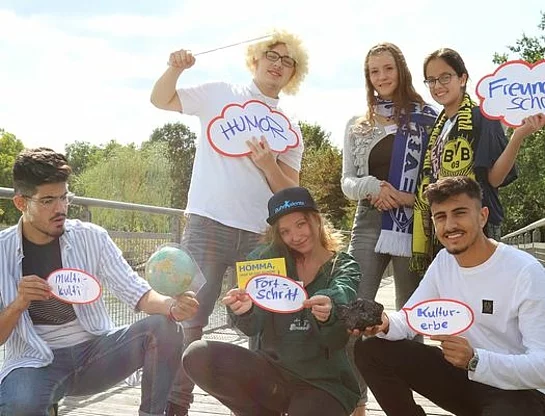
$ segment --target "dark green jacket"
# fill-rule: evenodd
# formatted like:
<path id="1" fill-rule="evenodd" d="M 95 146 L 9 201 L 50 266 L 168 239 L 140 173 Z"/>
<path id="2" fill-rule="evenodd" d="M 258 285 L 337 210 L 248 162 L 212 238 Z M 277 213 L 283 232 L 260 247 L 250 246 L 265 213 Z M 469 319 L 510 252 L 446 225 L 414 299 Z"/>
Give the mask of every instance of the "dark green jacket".
<path id="1" fill-rule="evenodd" d="M 319 269 L 315 279 L 305 287 L 309 297 L 316 295 L 326 295 L 333 300 L 333 308 L 329 320 L 324 323 L 318 322 L 308 309 L 293 313 L 286 314 L 269 312 L 254 305 L 251 310 L 239 317 L 228 310 L 235 325 L 248 336 L 259 336 L 259 352 L 284 371 L 317 387 L 326 390 L 336 398 L 350 414 L 359 399 L 359 388 L 346 355 L 345 348 L 348 338 L 347 331 L 337 318 L 336 305 L 345 304 L 354 300 L 360 279 L 360 269 L 354 258 L 344 252 L 340 252 Z M 249 255 L 250 260 L 282 257 L 286 258 L 287 276 L 298 281 L 294 258 L 288 253 L 283 253 L 271 246 L 260 246 Z"/>

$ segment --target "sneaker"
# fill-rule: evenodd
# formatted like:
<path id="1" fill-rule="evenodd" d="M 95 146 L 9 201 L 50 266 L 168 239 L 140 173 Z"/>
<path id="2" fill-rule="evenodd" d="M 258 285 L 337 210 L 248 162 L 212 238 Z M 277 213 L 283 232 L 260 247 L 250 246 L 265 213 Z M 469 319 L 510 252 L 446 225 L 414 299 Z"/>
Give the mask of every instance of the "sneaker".
<path id="1" fill-rule="evenodd" d="M 183 407 L 184 406 L 180 405 L 170 402 L 168 402 L 167 405 L 165 412 L 165 416 L 188 416 L 188 409 Z"/>

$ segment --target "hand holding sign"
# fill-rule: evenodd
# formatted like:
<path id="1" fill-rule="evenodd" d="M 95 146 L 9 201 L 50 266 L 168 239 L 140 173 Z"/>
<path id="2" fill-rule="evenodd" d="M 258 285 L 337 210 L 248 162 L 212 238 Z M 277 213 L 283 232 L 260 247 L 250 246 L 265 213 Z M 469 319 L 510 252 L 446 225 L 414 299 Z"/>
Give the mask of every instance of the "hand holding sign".
<path id="1" fill-rule="evenodd" d="M 32 301 L 42 301 L 50 299 L 52 295 L 50 285 L 43 279 L 36 275 L 26 275 L 28 276 L 23 276 L 19 283 L 16 301 L 18 304 L 16 308 L 27 309 Z"/>
<path id="2" fill-rule="evenodd" d="M 51 288 L 52 295 L 62 301 L 75 304 L 86 304 L 96 301 L 100 296 L 102 292 L 102 288 L 97 279 L 83 270 L 68 268 L 63 268 L 53 272 L 48 276 L 47 281 Z"/>
<path id="3" fill-rule="evenodd" d="M 474 351 L 468 340 L 461 336 L 439 335 L 431 336 L 431 340 L 440 341 L 444 357 L 446 360 L 455 366 L 466 370 L 469 362 L 473 355 Z"/>
<path id="4" fill-rule="evenodd" d="M 514 132 L 518 132 L 524 138 L 530 135 L 535 133 L 545 127 L 545 112 L 540 114 L 533 115 L 527 117 L 522 120 L 522 125 L 516 128 Z"/>
<path id="5" fill-rule="evenodd" d="M 412 330 L 418 333 L 429 336 L 436 335 L 456 335 L 468 329 L 472 324 L 474 320 L 474 316 L 473 312 L 469 306 L 457 300 L 443 299 L 431 299 L 417 304 L 410 308 L 403 308 L 402 310 L 406 315 L 408 324 Z"/>
<path id="6" fill-rule="evenodd" d="M 228 291 L 222 301 L 223 304 L 231 309 L 235 315 L 241 315 L 249 311 L 253 304 L 252 300 L 249 296 L 244 289 L 233 289 Z"/>
<path id="7" fill-rule="evenodd" d="M 253 136 L 251 140 L 247 140 L 246 142 L 251 151 L 249 156 L 252 161 L 261 171 L 265 172 L 270 171 L 275 168 L 276 162 L 276 158 L 271 149 L 267 140 L 265 136 L 261 136 L 260 140 Z"/>
<path id="8" fill-rule="evenodd" d="M 254 277 L 247 283 L 246 290 L 249 296 L 255 304 L 263 309 L 274 312 L 285 313 L 289 313 L 296 312 L 304 308 L 304 301 L 307 300 L 308 296 L 305 290 L 300 284 L 289 278 L 283 276 L 271 274 L 262 274 Z"/>

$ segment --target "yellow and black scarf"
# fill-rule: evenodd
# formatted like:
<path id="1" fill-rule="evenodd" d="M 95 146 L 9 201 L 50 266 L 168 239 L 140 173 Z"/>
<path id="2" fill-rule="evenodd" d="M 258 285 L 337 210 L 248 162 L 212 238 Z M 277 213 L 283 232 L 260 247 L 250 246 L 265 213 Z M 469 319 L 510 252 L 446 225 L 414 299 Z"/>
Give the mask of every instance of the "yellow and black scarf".
<path id="1" fill-rule="evenodd" d="M 475 178 L 473 167 L 474 163 L 474 133 L 472 111 L 474 104 L 466 93 L 458 110 L 454 124 L 447 137 L 442 137 L 442 132 L 448 120 L 444 110 L 440 114 L 431 133 L 417 187 L 414 209 L 412 255 L 410 266 L 411 270 L 416 271 L 421 275 L 425 272 L 433 257 L 434 239 L 433 227 L 429 204 L 424 195 L 426 187 L 440 178 L 450 176 L 467 176 Z"/>

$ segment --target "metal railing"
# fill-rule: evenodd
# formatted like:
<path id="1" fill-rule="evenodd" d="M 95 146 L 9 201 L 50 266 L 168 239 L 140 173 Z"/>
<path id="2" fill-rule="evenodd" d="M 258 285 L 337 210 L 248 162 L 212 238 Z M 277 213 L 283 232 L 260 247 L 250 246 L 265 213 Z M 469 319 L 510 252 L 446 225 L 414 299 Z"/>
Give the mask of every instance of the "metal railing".
<path id="1" fill-rule="evenodd" d="M 124 257 L 134 270 L 143 276 L 145 263 L 158 247 L 167 243 L 179 243 L 185 225 L 184 210 L 170 208 L 81 197 L 76 196 L 71 204 L 80 207 L 78 211 L 78 218 L 84 221 L 91 221 L 94 208 L 135 211 L 141 213 L 164 215 L 170 217 L 170 230 L 166 233 L 136 232 L 108 230 L 109 234 L 121 250 Z M 143 313 L 137 314 L 114 296 L 105 287 L 104 298 L 110 314 L 116 325 L 130 324 L 144 317 Z M 217 305 L 210 319 L 205 331 L 209 332 L 227 325 L 227 317 L 223 306 Z M 0 199 L 9 199 L 13 197 L 13 189 L 0 187 Z M 224 292 L 233 283 L 232 272 L 228 271 L 227 277 L 224 281 Z M 92 221 L 99 226 L 101 222 Z M 0 226 L 0 230 L 6 226 Z"/>
<path id="2" fill-rule="evenodd" d="M 502 237 L 502 242 L 511 245 L 517 246 L 518 248 L 526 251 L 533 255 L 545 266 L 545 217 L 514 232 L 508 234 Z"/>

